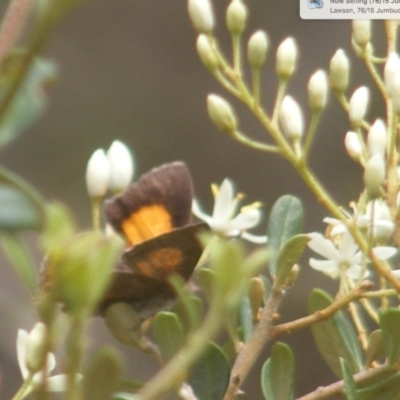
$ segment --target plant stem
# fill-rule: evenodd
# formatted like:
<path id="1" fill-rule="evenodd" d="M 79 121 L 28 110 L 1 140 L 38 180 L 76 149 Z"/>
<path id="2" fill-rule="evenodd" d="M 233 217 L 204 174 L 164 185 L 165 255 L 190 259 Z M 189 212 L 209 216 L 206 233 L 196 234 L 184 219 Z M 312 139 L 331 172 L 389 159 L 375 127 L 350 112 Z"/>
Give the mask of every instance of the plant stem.
<path id="1" fill-rule="evenodd" d="M 100 218 L 101 202 L 101 198 L 96 197 L 91 199 L 92 217 L 92 226 L 94 231 L 100 231 Z"/>
<path id="2" fill-rule="evenodd" d="M 11 0 L 6 11 L 0 27 L 0 67 L 4 59 L 5 55 L 11 50 L 18 40 L 22 32 L 34 2 L 33 0 Z"/>
<path id="3" fill-rule="evenodd" d="M 255 327 L 251 337 L 239 354 L 232 369 L 230 382 L 223 400 L 230 400 L 235 398 L 240 388 L 254 364 L 260 355 L 262 350 L 270 338 L 269 333 L 273 324 L 273 319 L 272 317 L 278 308 L 283 298 L 283 293 L 279 290 L 275 290 L 271 294 L 265 306 L 261 312 L 260 320 Z"/>
<path id="4" fill-rule="evenodd" d="M 364 293 L 372 287 L 372 282 L 368 281 L 364 281 L 357 286 L 350 292 L 334 302 L 329 306 L 311 315 L 292 321 L 275 326 L 270 329 L 269 335 L 271 338 L 282 333 L 286 333 L 305 328 L 315 323 L 328 319 L 338 311 L 351 302 L 360 298 L 364 295 Z"/>
<path id="5" fill-rule="evenodd" d="M 325 387 L 321 387 L 310 393 L 297 399 L 298 400 L 318 400 L 327 398 L 336 395 L 344 395 L 345 385 L 343 380 L 342 380 Z M 386 365 L 376 368 L 356 373 L 353 377 L 355 383 L 359 383 L 373 379 L 390 372 L 390 368 Z"/>
<path id="6" fill-rule="evenodd" d="M 83 348 L 84 319 L 83 315 L 76 313 L 71 316 L 69 330 L 69 334 L 67 340 L 67 363 L 66 368 L 68 383 L 68 390 L 66 400 L 79 400 L 79 389 L 77 383 L 77 375 L 80 365 L 82 356 Z"/>
<path id="7" fill-rule="evenodd" d="M 30 386 L 32 381 L 33 375 L 31 375 L 25 380 L 19 389 L 12 399 L 13 400 L 21 400 L 25 398 L 31 391 L 32 390 L 28 387 Z"/>
<path id="8" fill-rule="evenodd" d="M 308 131 L 305 137 L 305 142 L 302 151 L 302 158 L 307 159 L 308 154 L 314 139 L 317 125 L 321 114 L 320 112 L 313 112 Z"/>

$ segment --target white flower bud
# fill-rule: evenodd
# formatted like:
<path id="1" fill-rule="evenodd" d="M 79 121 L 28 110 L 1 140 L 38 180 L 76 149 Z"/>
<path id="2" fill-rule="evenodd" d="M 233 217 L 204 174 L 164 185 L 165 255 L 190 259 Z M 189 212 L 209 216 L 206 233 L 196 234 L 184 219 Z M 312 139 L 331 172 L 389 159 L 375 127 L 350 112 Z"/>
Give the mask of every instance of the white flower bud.
<path id="1" fill-rule="evenodd" d="M 356 89 L 350 99 L 349 104 L 349 118 L 351 123 L 356 125 L 360 124 L 364 117 L 366 113 L 369 100 L 369 91 L 367 87 L 361 87 Z"/>
<path id="2" fill-rule="evenodd" d="M 350 131 L 346 133 L 345 138 L 345 147 L 347 152 L 351 158 L 357 161 L 360 159 L 362 152 L 362 146 L 358 136 L 356 132 L 352 131 Z"/>
<path id="3" fill-rule="evenodd" d="M 103 197 L 107 193 L 110 176 L 110 169 L 109 162 L 105 153 L 103 149 L 97 149 L 92 155 L 88 162 L 86 172 L 86 180 L 87 190 L 90 197 L 93 198 Z"/>
<path id="4" fill-rule="evenodd" d="M 296 101 L 292 97 L 287 95 L 284 98 L 281 105 L 279 113 L 279 120 L 282 127 L 287 137 L 291 139 L 299 139 L 303 134 L 303 118 L 301 109 Z"/>
<path id="5" fill-rule="evenodd" d="M 379 191 L 381 186 L 384 181 L 386 172 L 385 161 L 380 155 L 376 154 L 368 160 L 365 167 L 364 176 L 364 183 L 368 193 L 371 198 L 379 197 Z"/>
<path id="6" fill-rule="evenodd" d="M 312 110 L 318 112 L 322 110 L 326 106 L 328 90 L 328 82 L 326 73 L 322 70 L 317 70 L 312 76 L 309 81 L 308 86 L 308 91 L 309 103 Z"/>
<path id="7" fill-rule="evenodd" d="M 219 64 L 217 56 L 214 51 L 210 42 L 209 37 L 205 34 L 199 34 L 196 44 L 197 51 L 202 62 L 205 66 L 211 70 L 214 70 L 218 68 Z"/>
<path id="8" fill-rule="evenodd" d="M 263 30 L 259 30 L 252 35 L 249 40 L 247 50 L 248 61 L 250 66 L 254 68 L 260 68 L 265 63 L 268 47 L 268 39 L 267 35 Z"/>
<path id="9" fill-rule="evenodd" d="M 25 363 L 29 370 L 33 372 L 37 372 L 42 366 L 46 352 L 45 340 L 47 331 L 46 327 L 43 323 L 39 322 L 34 327 L 28 335 L 26 344 Z"/>
<path id="10" fill-rule="evenodd" d="M 189 16 L 192 22 L 194 29 L 199 33 L 210 33 L 214 28 L 214 14 L 211 2 L 210 0 L 188 0 L 188 8 Z"/>
<path id="11" fill-rule="evenodd" d="M 110 168 L 110 172 L 109 189 L 115 192 L 124 190 L 130 183 L 132 179 L 134 171 L 134 165 L 131 153 L 125 144 L 117 140 L 115 140 L 111 145 L 107 153 Z"/>
<path id="12" fill-rule="evenodd" d="M 395 79 L 400 73 L 400 59 L 399 55 L 395 52 L 392 52 L 389 56 L 385 65 L 384 70 L 384 80 L 386 88 L 386 89 L 389 95 L 391 95 Z"/>
<path id="13" fill-rule="evenodd" d="M 362 47 L 364 47 L 370 42 L 371 36 L 371 21 L 369 20 L 353 20 L 352 22 L 353 36 L 354 42 L 358 45 Z"/>
<path id="14" fill-rule="evenodd" d="M 219 96 L 214 94 L 210 94 L 207 98 L 207 107 L 209 115 L 214 124 L 221 130 L 226 132 L 231 133 L 235 131 L 237 127 L 237 120 L 234 112 L 230 104 L 226 100 Z"/>
<path id="15" fill-rule="evenodd" d="M 242 33 L 245 27 L 247 16 L 247 9 L 241 0 L 232 0 L 227 9 L 226 17 L 226 21 L 227 27 L 230 33 L 237 35 Z"/>
<path id="16" fill-rule="evenodd" d="M 296 67 L 298 54 L 297 46 L 293 38 L 289 37 L 282 42 L 279 46 L 277 51 L 276 68 L 277 73 L 280 78 L 285 79 L 290 78 L 293 74 Z"/>
<path id="17" fill-rule="evenodd" d="M 381 119 L 377 119 L 371 127 L 368 133 L 367 140 L 368 153 L 370 157 L 374 156 L 376 154 L 380 155 L 383 159 L 385 157 L 385 153 L 387 140 L 387 132 L 385 124 Z"/>
<path id="18" fill-rule="evenodd" d="M 380 199 L 376 199 L 376 200 L 368 202 L 365 216 L 368 220 L 370 227 L 372 224 L 372 231 L 374 238 L 386 241 L 391 237 L 394 231 L 395 226 L 392 220 L 390 210 L 386 202 Z"/>
<path id="19" fill-rule="evenodd" d="M 339 92 L 344 92 L 347 88 L 349 80 L 349 61 L 345 53 L 342 49 L 338 49 L 330 61 L 329 77 L 333 89 Z"/>
<path id="20" fill-rule="evenodd" d="M 394 112 L 399 115 L 400 113 L 400 74 L 398 74 L 394 79 L 392 83 L 391 91 L 390 96 L 392 101 L 393 107 Z"/>

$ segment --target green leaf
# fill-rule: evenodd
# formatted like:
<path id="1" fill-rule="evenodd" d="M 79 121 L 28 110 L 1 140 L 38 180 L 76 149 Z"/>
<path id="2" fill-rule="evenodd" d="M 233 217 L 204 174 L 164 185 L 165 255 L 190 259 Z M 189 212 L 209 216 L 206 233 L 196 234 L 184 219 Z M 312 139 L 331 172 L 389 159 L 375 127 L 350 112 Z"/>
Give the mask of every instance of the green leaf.
<path id="1" fill-rule="evenodd" d="M 400 372 L 394 373 L 394 372 L 384 376 L 380 376 L 375 379 L 371 381 L 364 382 L 362 389 L 357 390 L 357 400 L 398 400 L 400 391 Z"/>
<path id="2" fill-rule="evenodd" d="M 202 268 L 198 271 L 197 278 L 198 282 L 201 288 L 202 292 L 209 303 L 212 301 L 215 293 L 216 275 L 215 271 L 209 268 Z"/>
<path id="3" fill-rule="evenodd" d="M 189 332 L 197 328 L 202 320 L 203 312 L 203 304 L 200 298 L 196 296 L 189 293 L 188 292 L 185 286 L 185 283 L 181 277 L 175 275 L 169 278 L 170 281 L 178 295 L 178 300 L 174 306 L 172 311 L 177 314 L 181 322 L 185 332 Z"/>
<path id="4" fill-rule="evenodd" d="M 240 306 L 239 313 L 239 319 L 242 332 L 243 336 L 243 341 L 246 342 L 249 340 L 252 334 L 253 330 L 254 323 L 253 322 L 253 317 L 249 299 L 247 295 L 245 295 L 242 299 Z"/>
<path id="5" fill-rule="evenodd" d="M 184 334 L 182 326 L 176 314 L 169 312 L 158 312 L 154 319 L 153 326 L 153 331 L 154 339 L 159 348 L 163 361 L 167 362 L 178 350 L 181 347 L 184 340 Z"/>
<path id="6" fill-rule="evenodd" d="M 388 358 L 389 365 L 392 365 L 398 361 L 400 354 L 400 309 L 390 308 L 379 313 L 380 324 L 382 332 L 384 345 L 386 354 Z"/>
<path id="7" fill-rule="evenodd" d="M 301 235 L 296 235 L 289 239 L 284 245 L 279 253 L 276 264 L 276 274 L 275 287 L 280 287 L 284 285 L 291 271 L 294 264 L 298 261 L 302 254 L 310 238 L 309 236 L 304 234 L 299 234 Z"/>
<path id="8" fill-rule="evenodd" d="M 37 58 L 33 62 L 27 75 L 9 104 L 0 121 L 0 146 L 3 146 L 18 136 L 27 128 L 36 122 L 45 109 L 47 103 L 47 99 L 45 93 L 45 87 L 55 80 L 57 69 L 54 63 L 44 59 Z M 20 68 L 25 61 L 26 53 L 20 52 L 15 52 L 8 57 L 3 68 L 2 80 L 0 82 L 0 103 L 5 99 L 7 94 L 14 82 L 14 71 Z"/>
<path id="9" fill-rule="evenodd" d="M 118 390 L 122 368 L 122 364 L 119 355 L 114 348 L 109 347 L 105 347 L 96 352 L 96 353 L 92 358 L 86 370 L 82 384 L 83 398 L 86 400 L 107 400 L 111 399 L 113 394 Z"/>
<path id="10" fill-rule="evenodd" d="M 104 320 L 110 333 L 120 342 L 128 346 L 142 349 L 142 338 L 143 334 L 140 328 L 141 324 L 143 321 L 139 313 L 126 303 L 117 302 L 110 305 L 106 310 L 104 314 Z"/>
<path id="11" fill-rule="evenodd" d="M 342 371 L 340 361 L 342 357 L 348 364 L 352 374 L 356 373 L 362 369 L 363 365 L 362 351 L 355 332 L 352 326 L 342 312 L 338 311 L 334 316 L 327 320 L 316 323 L 311 326 L 312 332 L 318 349 L 327 364 L 338 377 L 342 377 Z M 333 303 L 332 298 L 325 292 L 319 289 L 314 289 L 310 295 L 308 305 L 308 312 L 312 314 L 327 307 Z"/>
<path id="12" fill-rule="evenodd" d="M 261 384 L 264 397 L 267 400 L 290 400 L 294 399 L 294 368 L 295 370 L 294 361 L 295 363 L 294 356 L 290 347 L 283 343 L 278 342 L 273 345 L 270 358 L 263 365 L 261 373 Z"/>
<path id="13" fill-rule="evenodd" d="M 343 374 L 346 393 L 347 400 L 357 400 L 356 391 L 356 386 L 350 369 L 346 361 L 342 358 L 340 358 L 340 362 L 342 369 L 342 374 Z"/>
<path id="14" fill-rule="evenodd" d="M 382 335 L 382 331 L 379 329 L 372 332 L 371 333 L 368 338 L 368 346 L 366 352 L 366 365 L 368 368 L 373 361 L 377 360 L 385 354 L 385 349 Z"/>
<path id="15" fill-rule="evenodd" d="M 272 250 L 270 257 L 270 272 L 274 277 L 276 273 L 278 255 L 284 244 L 293 236 L 301 232 L 303 220 L 303 209 L 302 204 L 298 198 L 290 195 L 285 195 L 278 199 L 273 206 L 269 216 L 267 228 L 268 244 L 268 248 Z"/>
<path id="16" fill-rule="evenodd" d="M 230 365 L 223 352 L 217 345 L 210 343 L 205 354 L 194 366 L 189 377 L 188 384 L 190 385 L 198 400 L 217 400 L 222 399 L 226 391 L 230 377 Z"/>
<path id="17" fill-rule="evenodd" d="M 132 393 L 136 392 L 144 386 L 145 384 L 144 382 L 127 378 L 123 376 L 120 380 L 120 385 L 119 389 L 118 389 L 120 393 L 129 392 L 127 393 Z"/>
<path id="18" fill-rule="evenodd" d="M 32 261 L 27 249 L 23 242 L 16 235 L 10 234 L 2 234 L 0 237 L 0 245 L 15 270 L 21 278 L 31 295 L 36 294 L 38 283 L 38 278 L 35 266 Z"/>
<path id="19" fill-rule="evenodd" d="M 240 335 L 242 341 L 247 342 L 250 338 L 252 334 L 254 326 L 253 316 L 253 312 L 252 312 L 250 300 L 248 294 L 244 295 L 240 303 L 239 312 Z M 272 290 L 272 286 L 270 282 L 264 275 L 260 275 L 259 277 L 262 281 L 264 285 L 265 290 L 264 297 L 264 304 L 267 300 Z"/>
<path id="20" fill-rule="evenodd" d="M 0 184 L 0 230 L 7 231 L 36 230 L 40 228 L 42 224 L 42 213 L 38 206 L 27 196 L 20 190 L 8 184 Z"/>

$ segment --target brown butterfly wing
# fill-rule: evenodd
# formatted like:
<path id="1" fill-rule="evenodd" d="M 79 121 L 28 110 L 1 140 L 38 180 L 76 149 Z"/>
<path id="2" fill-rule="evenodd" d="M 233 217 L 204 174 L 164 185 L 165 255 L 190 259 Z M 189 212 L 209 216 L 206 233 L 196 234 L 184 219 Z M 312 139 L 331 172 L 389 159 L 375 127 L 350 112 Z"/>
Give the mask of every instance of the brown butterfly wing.
<path id="1" fill-rule="evenodd" d="M 170 231 L 175 228 L 184 226 L 189 224 L 191 220 L 191 207 L 193 196 L 193 186 L 190 174 L 186 165 L 181 162 L 173 162 L 154 169 L 144 175 L 121 195 L 117 196 L 105 203 L 104 211 L 105 217 L 115 230 L 125 236 L 129 244 L 132 245 Z"/>
<path id="2" fill-rule="evenodd" d="M 143 242 L 124 252 L 122 256 L 122 261 L 124 265 L 146 276 L 160 280 L 165 280 L 170 273 L 175 273 L 181 276 L 184 280 L 188 280 L 198 262 L 203 250 L 203 246 L 199 239 L 198 235 L 203 231 L 209 229 L 206 224 L 201 223 L 177 229 L 152 239 Z"/>
<path id="3" fill-rule="evenodd" d="M 141 316 L 144 319 L 163 309 L 167 309 L 174 300 L 175 296 L 173 289 L 166 281 L 161 281 L 142 275 L 118 271 L 113 273 L 111 284 L 98 306 L 98 313 L 103 314 L 109 306 L 115 303 L 120 302 L 126 303 L 132 306 Z"/>

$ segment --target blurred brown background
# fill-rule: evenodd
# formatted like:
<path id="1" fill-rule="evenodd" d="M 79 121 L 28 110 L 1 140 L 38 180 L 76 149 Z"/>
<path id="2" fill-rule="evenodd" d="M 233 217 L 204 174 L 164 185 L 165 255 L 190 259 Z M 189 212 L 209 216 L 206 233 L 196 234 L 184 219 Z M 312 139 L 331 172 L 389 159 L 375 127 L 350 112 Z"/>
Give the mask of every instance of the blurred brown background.
<path id="1" fill-rule="evenodd" d="M 87 159 L 97 147 L 108 148 L 113 139 L 120 139 L 130 146 L 136 157 L 137 176 L 154 166 L 178 159 L 186 161 L 192 172 L 197 194 L 205 209 L 211 211 L 212 201 L 209 185 L 226 177 L 234 179 L 239 190 L 247 194 L 248 202 L 262 200 L 267 214 L 275 199 L 287 192 L 299 196 L 306 207 L 305 231 L 323 230 L 322 218 L 326 215 L 291 168 L 277 156 L 262 154 L 242 147 L 216 130 L 207 117 L 205 99 L 207 94 L 213 92 L 231 99 L 238 113 L 243 131 L 262 140 L 266 133 L 244 108 L 229 97 L 202 66 L 195 51 L 196 36 L 188 20 L 185 0 L 90 0 L 71 14 L 58 29 L 46 49 L 46 54 L 60 65 L 60 79 L 50 94 L 50 105 L 44 117 L 24 135 L 1 152 L 1 163 L 21 175 L 34 185 L 48 198 L 61 200 L 71 208 L 83 230 L 90 225 L 90 209 L 85 190 L 84 175 Z M 257 29 L 265 29 L 270 37 L 271 47 L 267 65 L 263 73 L 263 102 L 270 110 L 277 86 L 274 64 L 276 46 L 287 36 L 295 36 L 300 49 L 299 68 L 288 90 L 302 105 L 308 119 L 306 88 L 309 76 L 319 68 L 327 69 L 331 57 L 340 46 L 352 57 L 351 89 L 366 82 L 365 68 L 353 57 L 350 43 L 351 31 L 349 21 L 306 21 L 300 19 L 298 1 L 247 0 L 250 16 L 246 38 Z M 331 95 L 329 111 L 324 113 L 312 153 L 312 163 L 321 179 L 340 203 L 345 205 L 359 193 L 361 170 L 343 153 L 343 137 L 349 127 L 346 116 Z M 35 320 L 26 292 L 6 263 L 2 260 L 0 286 L 0 369 L 1 376 L 0 399 L 9 399 L 20 383 L 20 375 L 16 361 L 15 343 L 17 328 L 31 329 Z M 297 397 L 334 379 L 313 347 L 311 334 L 306 331 L 279 338 L 293 346 L 299 367 L 297 373 Z M 312 271 L 304 260 L 298 285 L 288 293 L 281 310 L 283 321 L 306 314 L 307 293 L 315 286 L 335 287 L 333 282 Z M 132 378 L 144 379 L 154 372 L 155 365 L 151 360 L 144 369 L 145 359 L 139 353 L 121 348 Z M 223 48 L 229 55 L 230 45 L 224 24 L 227 1 L 214 0 L 218 21 L 217 36 L 221 38 Z M 90 345 L 102 340 L 114 343 L 100 321 L 95 321 Z M 258 368 L 246 386 L 246 399 L 260 398 Z M 374 33 L 379 40 L 384 30 L 378 22 Z M 380 112 L 378 107 L 370 111 L 371 120 Z M 265 222 L 257 233 L 264 233 Z"/>

